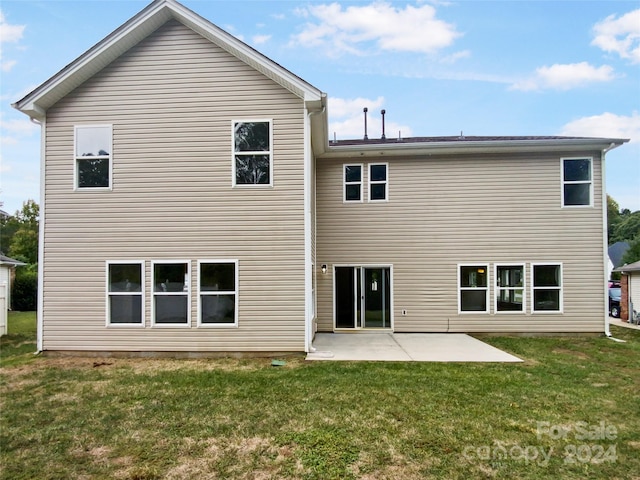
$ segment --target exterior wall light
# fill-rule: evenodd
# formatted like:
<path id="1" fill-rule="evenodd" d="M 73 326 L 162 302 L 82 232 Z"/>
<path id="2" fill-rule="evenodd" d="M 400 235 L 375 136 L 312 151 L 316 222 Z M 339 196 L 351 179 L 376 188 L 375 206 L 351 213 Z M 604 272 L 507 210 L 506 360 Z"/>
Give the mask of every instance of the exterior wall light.
<path id="1" fill-rule="evenodd" d="M 326 274 L 327 272 L 327 266 L 328 265 L 324 264 L 321 266 L 321 270 L 322 274 Z"/>

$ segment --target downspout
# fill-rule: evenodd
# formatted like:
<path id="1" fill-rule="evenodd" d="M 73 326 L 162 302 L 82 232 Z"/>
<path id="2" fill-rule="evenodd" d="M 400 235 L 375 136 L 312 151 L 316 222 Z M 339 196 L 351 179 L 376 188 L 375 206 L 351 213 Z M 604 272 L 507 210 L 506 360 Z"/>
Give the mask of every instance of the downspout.
<path id="1" fill-rule="evenodd" d="M 304 134 L 305 139 L 304 146 L 304 189 L 305 193 L 304 198 L 304 205 L 305 251 L 305 352 L 312 353 L 317 350 L 312 346 L 313 330 L 313 318 L 311 318 L 311 307 L 310 302 L 314 301 L 313 297 L 310 293 L 312 290 L 312 275 L 314 275 L 312 264 L 311 239 L 311 218 L 312 214 L 311 193 L 312 186 L 311 181 L 312 174 L 311 169 L 311 158 L 312 154 L 311 141 L 311 133 L 310 120 L 312 115 L 324 113 L 327 107 L 323 105 L 321 110 L 308 111 L 305 106 L 306 117 L 305 115 Z"/>
<path id="2" fill-rule="evenodd" d="M 615 339 L 610 332 L 609 313 L 608 272 L 606 267 L 608 260 L 608 232 L 607 209 L 606 176 L 605 159 L 606 153 L 617 146 L 613 141 L 608 147 L 603 149 L 601 153 L 601 178 L 603 229 L 603 246 L 604 294 L 605 304 L 604 327 L 604 333 L 606 337 L 618 342 L 624 342 L 623 340 Z"/>
<path id="3" fill-rule="evenodd" d="M 40 197 L 39 220 L 39 227 L 38 270 L 37 305 L 37 330 L 36 355 L 43 351 L 43 327 L 44 271 L 44 257 L 45 213 L 45 158 L 46 122 L 46 118 L 40 121 L 30 116 L 31 122 L 41 127 L 40 177 Z"/>

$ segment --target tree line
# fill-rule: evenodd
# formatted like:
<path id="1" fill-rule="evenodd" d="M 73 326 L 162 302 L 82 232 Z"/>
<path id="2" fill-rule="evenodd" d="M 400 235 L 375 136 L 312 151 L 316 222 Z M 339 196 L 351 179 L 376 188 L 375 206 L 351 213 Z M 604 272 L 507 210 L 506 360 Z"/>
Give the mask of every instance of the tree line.
<path id="1" fill-rule="evenodd" d="M 0 252 L 9 257 L 23 262 L 28 265 L 16 268 L 16 275 L 12 285 L 12 306 L 13 310 L 26 311 L 35 310 L 37 305 L 37 284 L 39 228 L 39 205 L 33 200 L 24 201 L 22 208 L 11 215 L 0 218 Z"/>
<path id="2" fill-rule="evenodd" d="M 628 209 L 621 209 L 619 205 L 611 196 L 607 196 L 608 242 L 610 246 L 617 242 L 625 242 L 629 244 L 629 248 L 622 259 L 622 265 L 640 261 L 640 210 L 632 212 Z"/>

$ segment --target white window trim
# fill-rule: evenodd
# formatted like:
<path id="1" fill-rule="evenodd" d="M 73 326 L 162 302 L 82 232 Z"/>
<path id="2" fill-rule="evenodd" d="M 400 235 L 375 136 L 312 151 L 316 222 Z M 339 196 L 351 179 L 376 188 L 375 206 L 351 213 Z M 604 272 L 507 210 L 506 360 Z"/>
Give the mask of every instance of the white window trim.
<path id="1" fill-rule="evenodd" d="M 273 119 L 269 118 L 245 118 L 243 119 L 233 119 L 231 122 L 231 149 L 232 171 L 232 188 L 264 188 L 273 187 L 274 169 L 274 157 L 273 153 L 274 149 L 273 138 Z M 235 123 L 269 123 L 269 145 L 270 149 L 267 151 L 262 151 L 252 152 L 254 151 L 241 152 L 240 155 L 269 155 L 269 184 L 236 184 L 236 155 L 239 153 L 235 151 Z"/>
<path id="2" fill-rule="evenodd" d="M 563 264 L 560 262 L 550 261 L 548 262 L 538 262 L 530 264 L 530 299 L 530 305 L 531 314 L 560 314 L 564 313 L 564 278 L 563 280 L 564 272 Z M 535 266 L 560 266 L 560 287 L 535 287 L 534 282 L 534 274 Z M 534 297 L 535 290 L 556 290 L 559 288 L 560 292 L 559 299 L 559 310 L 535 310 L 535 295 Z"/>
<path id="3" fill-rule="evenodd" d="M 592 208 L 594 205 L 594 180 L 593 157 L 582 156 L 584 157 L 563 157 L 560 162 L 561 178 L 561 204 L 562 208 Z M 588 160 L 590 164 L 590 181 L 565 181 L 564 176 L 564 160 Z M 565 205 L 565 200 L 564 185 L 570 185 L 584 184 L 589 183 L 589 205 Z"/>
<path id="4" fill-rule="evenodd" d="M 388 162 L 377 162 L 373 163 L 369 163 L 367 171 L 368 171 L 368 202 L 375 203 L 383 203 L 389 201 L 389 166 Z M 386 174 L 384 181 L 372 181 L 371 170 L 373 166 L 378 166 L 380 165 L 384 165 Z M 372 199 L 371 197 L 372 191 L 371 186 L 378 184 L 385 184 L 385 199 Z"/>
<path id="5" fill-rule="evenodd" d="M 239 305 L 239 263 L 238 259 L 222 259 L 208 260 L 198 260 L 197 265 L 197 323 L 198 327 L 209 328 L 238 328 L 238 323 L 239 313 L 238 309 Z M 201 297 L 203 295 L 229 295 L 234 293 L 235 297 L 234 314 L 235 316 L 233 324 L 227 323 L 201 323 L 201 316 L 202 312 Z M 229 291 L 201 292 L 201 264 L 234 264 L 235 291 Z"/>
<path id="6" fill-rule="evenodd" d="M 527 310 L 526 305 L 526 264 L 523 262 L 515 263 L 498 263 L 494 264 L 494 313 L 499 315 L 508 314 L 526 314 Z M 521 288 L 522 292 L 522 311 L 508 310 L 498 311 L 499 292 L 503 290 L 516 290 Z M 498 267 L 521 267 L 522 271 L 523 287 L 502 287 L 498 285 L 499 276 L 498 275 Z"/>
<path id="7" fill-rule="evenodd" d="M 342 197 L 343 203 L 350 204 L 359 203 L 363 203 L 364 195 L 364 164 L 352 163 L 346 163 L 342 165 L 343 181 L 343 195 Z M 354 167 L 359 166 L 361 170 L 361 178 L 359 182 L 346 182 L 346 167 Z M 360 185 L 360 200 L 347 200 L 346 195 L 347 185 Z"/>
<path id="8" fill-rule="evenodd" d="M 79 192 L 86 192 L 109 191 L 113 190 L 113 124 L 81 124 L 79 125 L 74 125 L 73 163 L 73 190 Z M 78 130 L 84 128 L 109 128 L 110 134 L 110 152 L 108 156 L 77 157 L 77 140 Z M 108 159 L 109 163 L 109 187 L 78 187 L 78 160 L 83 159 Z"/>
<path id="9" fill-rule="evenodd" d="M 105 310 L 106 314 L 105 323 L 106 327 L 113 328 L 145 328 L 145 262 L 140 260 L 109 260 L 104 263 L 106 267 L 105 272 L 106 285 L 105 292 Z M 110 292 L 109 287 L 109 266 L 117 264 L 140 265 L 141 271 L 141 292 Z M 111 323 L 110 298 L 112 296 L 133 296 L 136 295 L 141 295 L 141 323 L 130 324 L 124 323 Z"/>
<path id="10" fill-rule="evenodd" d="M 490 287 L 491 283 L 490 268 L 490 262 L 468 262 L 466 263 L 457 264 L 457 279 L 458 313 L 463 315 L 474 314 L 490 314 Z M 487 287 L 462 287 L 460 273 L 461 267 L 485 267 L 487 276 Z M 462 301 L 461 298 L 461 293 L 463 290 L 468 291 L 472 291 L 481 289 L 484 288 L 486 292 L 486 299 L 485 301 L 486 307 L 484 311 L 462 311 L 461 306 Z"/>
<path id="11" fill-rule="evenodd" d="M 151 294 L 151 326 L 159 328 L 191 328 L 191 260 L 177 259 L 175 260 L 153 260 L 151 263 Z M 176 292 L 155 292 L 155 266 L 162 264 L 187 264 L 187 291 L 182 293 Z M 187 323 L 156 323 L 155 318 L 155 300 L 156 296 L 179 296 L 182 295 L 187 295 Z"/>

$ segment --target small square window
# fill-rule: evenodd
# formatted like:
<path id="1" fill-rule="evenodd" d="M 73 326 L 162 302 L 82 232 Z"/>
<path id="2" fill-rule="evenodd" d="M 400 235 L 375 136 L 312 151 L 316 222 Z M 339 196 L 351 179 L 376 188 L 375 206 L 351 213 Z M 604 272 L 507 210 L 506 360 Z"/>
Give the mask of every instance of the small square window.
<path id="1" fill-rule="evenodd" d="M 80 189 L 99 188 L 110 188 L 111 184 L 111 164 L 112 126 L 75 126 L 75 165 L 76 188 Z"/>
<path id="2" fill-rule="evenodd" d="M 362 165 L 344 165 L 344 172 L 343 176 L 344 180 L 344 202 L 362 202 L 362 172 L 363 168 Z"/>
<path id="3" fill-rule="evenodd" d="M 272 185 L 272 134 L 270 121 L 235 121 L 233 125 L 234 134 L 233 139 L 234 160 L 233 164 L 234 176 L 233 185 Z"/>
<path id="4" fill-rule="evenodd" d="M 387 201 L 387 190 L 388 180 L 387 176 L 388 166 L 385 162 L 385 164 L 369 164 L 369 201 Z"/>

